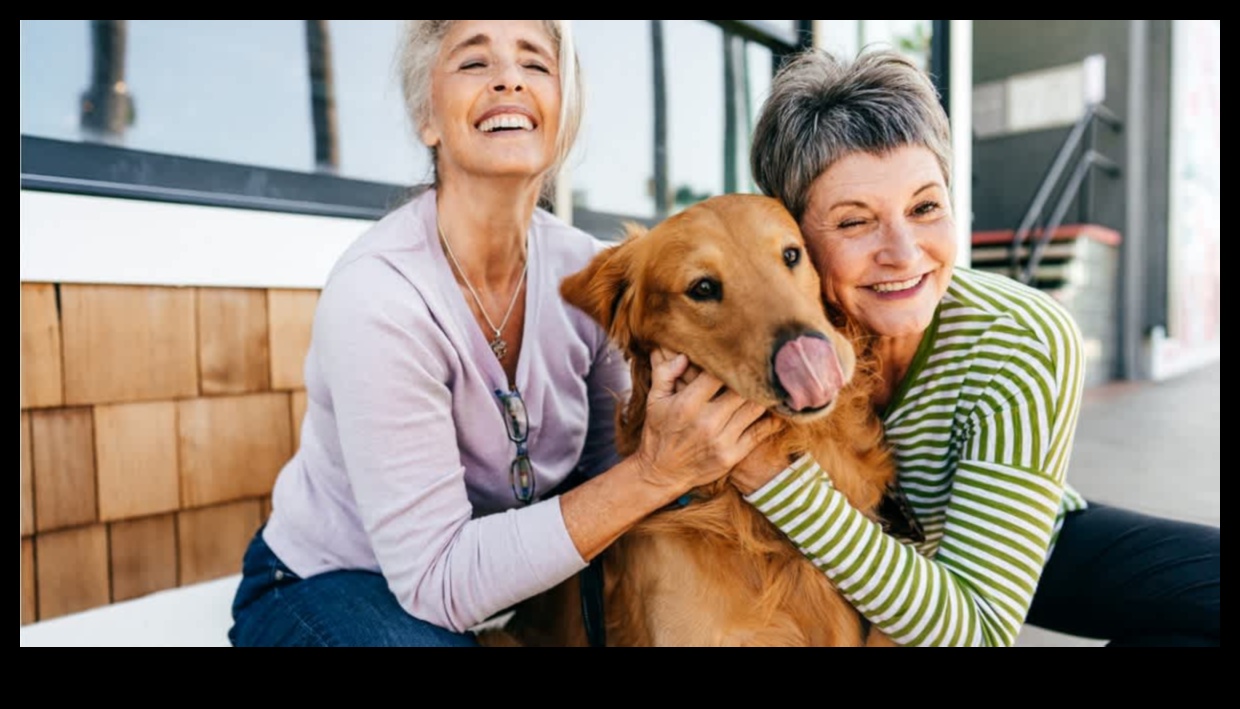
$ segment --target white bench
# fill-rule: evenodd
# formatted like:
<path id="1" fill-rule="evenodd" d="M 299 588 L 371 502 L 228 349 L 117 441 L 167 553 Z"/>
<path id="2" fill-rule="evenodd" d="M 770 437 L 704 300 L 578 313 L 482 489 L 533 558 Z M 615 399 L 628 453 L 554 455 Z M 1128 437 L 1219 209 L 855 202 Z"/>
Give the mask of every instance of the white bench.
<path id="1" fill-rule="evenodd" d="M 232 624 L 231 605 L 241 577 L 236 575 L 209 582 L 159 592 L 137 599 L 110 605 L 21 627 L 19 647 L 231 647 L 227 633 Z M 512 614 L 505 614 L 476 626 L 475 631 L 501 627 Z"/>
<path id="2" fill-rule="evenodd" d="M 19 647 L 231 647 L 226 634 L 231 625 L 231 604 L 241 576 L 237 575 L 203 583 L 159 592 L 133 600 L 110 605 L 21 627 Z"/>

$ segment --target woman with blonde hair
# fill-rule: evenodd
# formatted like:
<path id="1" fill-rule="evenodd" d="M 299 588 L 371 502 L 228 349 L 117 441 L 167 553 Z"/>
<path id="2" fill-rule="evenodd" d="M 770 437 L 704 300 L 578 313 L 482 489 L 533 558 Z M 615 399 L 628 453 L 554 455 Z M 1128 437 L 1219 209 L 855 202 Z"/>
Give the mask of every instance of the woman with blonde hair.
<path id="1" fill-rule="evenodd" d="M 654 379 L 642 448 L 635 456 L 619 461 L 613 448 L 615 402 L 629 391 L 628 366 L 593 321 L 565 305 L 557 294 L 560 280 L 584 266 L 604 244 L 537 207 L 576 137 L 581 117 L 581 78 L 567 20 L 411 20 L 405 33 L 399 69 L 410 118 L 419 140 L 432 152 L 434 185 L 369 228 L 339 259 L 322 290 L 306 362 L 307 409 L 299 449 L 277 478 L 271 517 L 247 549 L 230 638 L 235 646 L 434 646 L 475 644 L 470 628 L 581 571 L 607 545 L 644 516 L 670 503 L 694 486 L 720 478 L 772 431 L 761 411 L 705 376 L 678 393 L 673 384 L 688 366 L 684 357 L 653 357 Z"/>

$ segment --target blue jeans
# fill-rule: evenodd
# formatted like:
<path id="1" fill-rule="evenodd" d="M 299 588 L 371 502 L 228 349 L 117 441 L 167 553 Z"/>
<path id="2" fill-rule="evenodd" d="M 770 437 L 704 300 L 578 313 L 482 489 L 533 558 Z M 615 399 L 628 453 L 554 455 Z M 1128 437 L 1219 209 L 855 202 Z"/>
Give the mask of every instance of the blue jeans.
<path id="1" fill-rule="evenodd" d="M 234 601 L 232 612 L 234 623 L 228 634 L 234 647 L 426 647 L 477 646 L 473 634 L 458 634 L 415 618 L 402 609 L 382 575 L 363 571 L 336 571 L 302 580 L 283 564 L 264 542 L 261 529 L 248 546 L 243 563 L 243 577 Z"/>
<path id="2" fill-rule="evenodd" d="M 1027 620 L 1028 624 L 1071 635 L 1111 641 L 1108 646 L 1221 646 L 1221 533 L 1220 528 L 1159 518 L 1092 502 L 1089 509 L 1069 514 L 1039 584 Z"/>

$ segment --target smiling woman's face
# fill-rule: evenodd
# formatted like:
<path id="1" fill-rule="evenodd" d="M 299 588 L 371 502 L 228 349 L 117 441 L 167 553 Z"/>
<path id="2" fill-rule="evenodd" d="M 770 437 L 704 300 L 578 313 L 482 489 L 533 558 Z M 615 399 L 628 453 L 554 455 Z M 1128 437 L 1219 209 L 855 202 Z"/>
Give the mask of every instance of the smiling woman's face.
<path id="1" fill-rule="evenodd" d="M 944 177 L 933 152 L 920 146 L 904 146 L 881 156 L 857 151 L 837 161 L 812 183 L 807 208 L 800 223 L 811 255 L 821 275 L 825 297 L 874 334 L 882 337 L 920 340 L 950 282 L 957 253 L 954 222 Z"/>
<path id="2" fill-rule="evenodd" d="M 540 20 L 461 20 L 445 36 L 432 73 L 431 115 L 419 133 L 424 144 L 438 150 L 439 174 L 446 179 L 459 172 L 482 176 L 537 177 L 552 164 L 559 125 L 561 98 L 556 47 Z"/>

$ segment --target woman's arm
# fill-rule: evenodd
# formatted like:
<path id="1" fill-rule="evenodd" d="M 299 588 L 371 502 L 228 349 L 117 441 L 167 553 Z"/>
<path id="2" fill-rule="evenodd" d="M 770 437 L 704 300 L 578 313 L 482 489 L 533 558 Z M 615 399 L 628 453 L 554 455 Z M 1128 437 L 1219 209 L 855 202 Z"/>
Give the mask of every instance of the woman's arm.
<path id="1" fill-rule="evenodd" d="M 1056 529 L 1068 452 L 1071 446 L 1081 394 L 1081 377 L 1058 373 L 1047 361 L 1042 368 L 1044 386 L 1019 386 L 1000 369 L 989 404 L 978 407 L 963 443 L 950 488 L 941 538 L 930 558 L 887 534 L 848 503 L 813 459 L 804 458 L 746 497 L 789 536 L 855 606 L 897 643 L 908 645 L 1009 646 L 1015 641 L 1027 612 Z"/>

